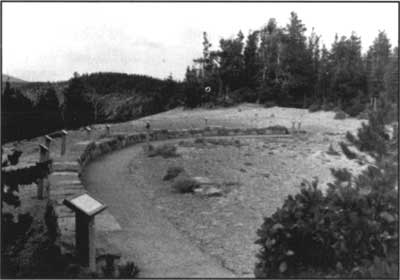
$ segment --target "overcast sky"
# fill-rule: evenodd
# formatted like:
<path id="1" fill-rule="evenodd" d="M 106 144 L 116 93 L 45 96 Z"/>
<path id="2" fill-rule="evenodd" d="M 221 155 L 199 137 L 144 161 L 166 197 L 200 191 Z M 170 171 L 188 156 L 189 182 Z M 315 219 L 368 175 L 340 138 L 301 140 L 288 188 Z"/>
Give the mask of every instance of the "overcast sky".
<path id="1" fill-rule="evenodd" d="M 308 29 L 307 35 L 314 26 L 316 33 L 322 35 L 322 40 L 329 48 L 336 34 L 349 36 L 353 30 L 361 37 L 364 53 L 368 48 L 380 30 L 385 30 L 393 46 L 398 44 L 398 7 L 396 3 L 3 3 L 3 50 L 3 72 L 30 81 L 52 81 L 69 79 L 75 71 L 83 73 L 106 71 L 144 74 L 165 79 L 171 72 L 175 78 L 182 79 L 187 65 L 191 65 L 193 59 L 200 56 L 202 51 L 202 32 L 206 30 L 214 49 L 218 46 L 219 39 L 234 36 L 241 29 L 246 36 L 249 30 L 258 29 L 267 23 L 269 18 L 274 17 L 282 27 L 287 24 L 291 11 L 295 11 Z"/>

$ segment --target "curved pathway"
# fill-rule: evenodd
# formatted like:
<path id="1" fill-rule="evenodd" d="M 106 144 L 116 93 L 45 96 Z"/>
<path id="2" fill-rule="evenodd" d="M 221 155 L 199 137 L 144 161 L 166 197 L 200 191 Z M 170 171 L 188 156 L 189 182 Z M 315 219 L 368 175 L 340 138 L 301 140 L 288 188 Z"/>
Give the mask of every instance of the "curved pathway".
<path id="1" fill-rule="evenodd" d="M 108 206 L 110 211 L 122 226 L 122 231 L 108 233 L 107 240 L 112 244 L 120 249 L 123 257 L 136 263 L 140 269 L 139 277 L 162 277 L 178 278 L 189 277 L 220 278 L 236 277 L 233 273 L 219 265 L 215 259 L 203 252 L 193 244 L 184 236 L 154 207 L 141 190 L 147 186 L 140 180 L 133 180 L 128 167 L 133 158 L 143 151 L 142 145 L 136 145 L 104 156 L 90 163 L 86 168 L 82 179 L 88 191 L 105 202 Z"/>

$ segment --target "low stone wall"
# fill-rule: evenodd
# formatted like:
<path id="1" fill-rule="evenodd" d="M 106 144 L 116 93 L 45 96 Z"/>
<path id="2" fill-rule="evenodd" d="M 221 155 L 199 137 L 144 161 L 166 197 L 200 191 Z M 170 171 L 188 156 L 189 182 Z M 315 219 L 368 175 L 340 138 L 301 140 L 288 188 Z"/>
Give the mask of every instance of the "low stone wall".
<path id="1" fill-rule="evenodd" d="M 203 129 L 186 129 L 178 130 L 156 129 L 149 132 L 150 141 L 156 141 L 181 138 L 209 137 L 216 136 L 230 136 L 253 135 L 285 135 L 289 134 L 288 128 L 281 126 L 275 126 L 263 128 L 246 128 L 242 129 L 238 128 L 228 128 L 216 126 L 212 127 L 206 127 Z M 146 140 L 146 133 L 135 133 L 131 134 L 113 134 L 106 138 L 103 138 L 89 143 L 84 150 L 78 160 L 82 170 L 89 162 L 100 156 L 113 151 L 121 149 L 125 147 L 145 142 Z"/>

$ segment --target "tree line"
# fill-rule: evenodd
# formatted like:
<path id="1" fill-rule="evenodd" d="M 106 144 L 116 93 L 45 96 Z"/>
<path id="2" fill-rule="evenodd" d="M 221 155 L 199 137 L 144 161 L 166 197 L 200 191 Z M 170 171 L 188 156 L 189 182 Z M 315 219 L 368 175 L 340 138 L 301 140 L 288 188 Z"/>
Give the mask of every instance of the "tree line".
<path id="1" fill-rule="evenodd" d="M 187 67 L 185 77 L 182 82 L 174 80 L 171 75 L 163 80 L 141 75 L 110 73 L 74 74 L 72 78 L 61 86 L 57 83 L 41 83 L 38 89 L 41 93 L 35 102 L 28 98 L 24 94 L 30 83 L 23 88 L 16 87 L 7 82 L 4 88 L 2 98 L 2 141 L 9 141 L 38 136 L 60 128 L 76 128 L 94 123 L 125 121 L 160 112 L 182 105 L 191 108 L 199 106 L 229 106 L 241 102 L 255 102 L 269 106 L 277 105 L 290 107 L 307 108 L 311 111 L 322 110 L 342 110 L 351 116 L 356 116 L 370 108 L 372 97 L 378 97 L 397 117 L 398 87 L 398 47 L 392 47 L 385 32 L 381 30 L 366 53 L 361 52 L 361 38 L 353 32 L 349 37 L 336 35 L 333 43 L 329 49 L 320 43 L 320 36 L 313 31 L 308 37 L 304 34 L 307 29 L 295 12 L 291 12 L 288 25 L 282 27 L 272 18 L 260 30 L 250 31 L 246 38 L 240 30 L 234 38 L 220 39 L 218 49 L 212 50 L 206 32 L 203 33 L 203 56 L 194 60 L 192 67 Z"/>
<path id="2" fill-rule="evenodd" d="M 125 121 L 166 110 L 182 104 L 182 85 L 170 76 L 163 80 L 141 75 L 133 75 L 118 73 L 96 73 L 79 75 L 75 72 L 73 76 L 67 83 L 60 85 L 56 83 L 28 83 L 23 86 L 17 85 L 6 81 L 2 94 L 2 141 L 5 142 L 36 137 L 60 129 L 74 129 L 95 123 Z M 116 98 L 119 104 L 112 104 Z"/>
<path id="3" fill-rule="evenodd" d="M 398 96 L 398 47 L 393 48 L 385 32 L 381 30 L 367 52 L 363 55 L 361 47 L 361 38 L 353 32 L 349 37 L 336 35 L 330 49 L 320 43 L 320 37 L 313 30 L 308 38 L 305 34 L 307 29 L 296 13 L 292 11 L 288 25 L 280 27 L 274 18 L 270 19 L 266 25 L 259 30 L 250 31 L 246 39 L 241 30 L 234 38 L 220 39 L 218 50 L 210 50 L 211 45 L 205 31 L 203 35 L 203 56 L 194 60 L 193 66 L 187 68 L 184 81 L 185 91 L 185 104 L 190 107 L 194 107 L 209 103 L 227 105 L 237 102 L 255 102 L 263 104 L 307 108 L 312 106 L 314 110 L 322 109 L 329 110 L 340 108 L 352 116 L 356 116 L 370 104 L 372 97 L 381 97 L 392 104 L 397 104 Z"/>

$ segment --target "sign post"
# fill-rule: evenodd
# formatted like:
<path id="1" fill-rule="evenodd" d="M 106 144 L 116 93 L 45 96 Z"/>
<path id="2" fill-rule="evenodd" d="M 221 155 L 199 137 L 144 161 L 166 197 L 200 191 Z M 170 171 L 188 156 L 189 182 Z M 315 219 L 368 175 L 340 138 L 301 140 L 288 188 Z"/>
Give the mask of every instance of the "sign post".
<path id="1" fill-rule="evenodd" d="M 295 134 L 296 132 L 296 127 L 295 126 L 296 122 L 294 121 L 292 121 L 292 134 Z"/>
<path id="2" fill-rule="evenodd" d="M 49 150 L 50 148 L 50 143 L 52 142 L 53 138 L 48 135 L 46 135 L 45 138 L 45 145 Z"/>
<path id="3" fill-rule="evenodd" d="M 146 122 L 146 127 L 145 125 L 146 131 L 146 138 L 147 152 L 151 151 L 150 150 L 150 123 L 148 122 Z"/>
<path id="4" fill-rule="evenodd" d="M 88 194 L 84 193 L 70 199 L 64 199 L 63 203 L 75 212 L 76 219 L 75 246 L 76 244 L 77 257 L 82 265 L 88 267 L 92 271 L 96 271 L 96 259 L 95 252 L 96 254 L 95 237 L 95 216 L 108 207 L 101 202 L 95 199 Z"/>
<path id="5" fill-rule="evenodd" d="M 88 126 L 84 128 L 87 133 L 87 137 L 90 141 L 91 137 L 91 128 Z"/>
<path id="6" fill-rule="evenodd" d="M 61 155 L 65 155 L 66 149 L 66 138 L 67 134 L 68 134 L 66 130 L 62 130 L 61 133 L 62 134 L 61 137 L 62 141 L 61 139 Z"/>
<path id="7" fill-rule="evenodd" d="M 110 125 L 106 125 L 106 135 L 109 136 L 110 136 L 110 130 L 111 126 Z"/>
<path id="8" fill-rule="evenodd" d="M 46 177 L 39 179 L 37 185 L 37 198 L 39 199 L 43 199 L 44 195 L 44 187 L 46 187 L 46 195 L 49 196 L 49 182 L 47 176 Z M 39 147 L 39 153 L 40 151 L 39 158 L 39 162 L 44 162 L 49 160 L 49 149 L 44 145 L 40 144 Z"/>

